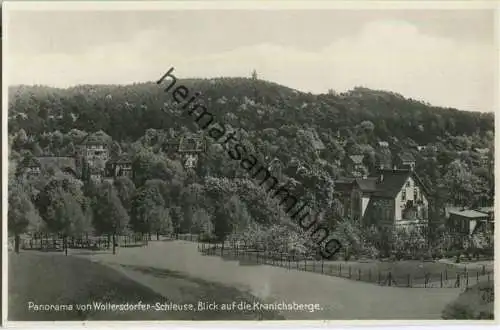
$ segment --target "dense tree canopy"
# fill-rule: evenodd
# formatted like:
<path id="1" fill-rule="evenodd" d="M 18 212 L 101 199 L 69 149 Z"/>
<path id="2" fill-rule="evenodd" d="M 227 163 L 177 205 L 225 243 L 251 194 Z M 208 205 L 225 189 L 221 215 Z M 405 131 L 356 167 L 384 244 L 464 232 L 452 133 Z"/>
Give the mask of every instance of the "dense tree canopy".
<path id="1" fill-rule="evenodd" d="M 194 170 L 185 170 L 181 156 L 167 150 L 168 141 L 193 133 L 201 133 L 194 121 L 177 107 L 170 96 L 152 82 L 124 86 L 86 85 L 60 89 L 38 86 L 16 86 L 9 89 L 9 181 L 24 173 L 23 160 L 40 156 L 73 156 L 86 133 L 102 130 L 112 137 L 111 156 L 129 153 L 135 173 L 132 178 L 116 178 L 113 183 L 95 187 L 54 169 L 47 169 L 34 182 L 24 178 L 23 191 L 11 187 L 9 191 L 9 230 L 19 234 L 26 231 L 38 212 L 49 230 L 68 234 L 93 230 L 102 233 L 119 233 L 127 228 L 140 233 L 191 232 L 213 234 L 220 239 L 236 233 L 254 236 L 252 245 L 263 239 L 281 243 L 281 238 L 293 241 L 294 248 L 302 249 L 305 239 L 298 231 L 285 235 L 293 225 L 282 206 L 237 163 L 230 158 L 221 144 L 209 143 L 207 150 L 199 155 Z M 494 150 L 494 118 L 492 113 L 475 113 L 437 107 L 393 93 L 358 87 L 348 92 L 313 95 L 261 80 L 254 71 L 252 78 L 188 79 L 178 81 L 193 91 L 199 91 L 204 104 L 228 130 L 238 131 L 238 137 L 251 153 L 279 179 L 279 183 L 323 215 L 328 226 L 339 226 L 337 233 L 358 250 L 371 250 L 360 242 L 365 238 L 358 228 L 334 215 L 341 214 L 343 206 L 336 198 L 335 179 L 345 174 L 343 162 L 346 156 L 363 155 L 365 164 L 372 170 L 383 163 L 390 167 L 393 157 L 403 151 L 410 153 L 417 159 L 417 172 L 427 187 L 439 218 L 441 207 L 448 203 L 473 206 L 492 204 L 494 181 L 491 161 Z M 388 147 L 379 147 L 384 140 Z"/>

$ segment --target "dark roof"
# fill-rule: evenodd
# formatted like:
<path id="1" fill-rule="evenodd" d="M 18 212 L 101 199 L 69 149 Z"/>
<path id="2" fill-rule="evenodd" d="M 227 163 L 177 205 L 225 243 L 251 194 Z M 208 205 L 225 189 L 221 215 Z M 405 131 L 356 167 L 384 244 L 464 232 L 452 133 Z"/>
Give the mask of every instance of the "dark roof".
<path id="1" fill-rule="evenodd" d="M 353 183 L 355 182 L 355 179 L 349 178 L 340 178 L 336 180 L 335 179 L 334 185 L 335 183 L 335 191 L 343 192 L 347 192 L 351 191 L 353 187 Z"/>
<path id="2" fill-rule="evenodd" d="M 41 167 L 41 165 L 38 159 L 34 157 L 30 156 L 28 157 L 24 157 L 22 161 L 21 162 L 21 167 L 26 167 L 24 168 L 31 167 Z"/>
<path id="3" fill-rule="evenodd" d="M 80 143 L 82 145 L 89 145 L 104 144 L 108 144 L 112 142 L 112 138 L 103 131 L 99 129 L 99 131 L 92 133 L 91 133 L 84 137 Z"/>
<path id="4" fill-rule="evenodd" d="M 107 162 L 110 163 L 121 163 L 119 164 L 127 163 L 131 163 L 132 161 L 131 156 L 125 153 L 120 155 L 119 155 L 112 158 Z"/>
<path id="5" fill-rule="evenodd" d="M 473 210 L 464 210 L 462 211 L 449 211 L 450 215 L 452 214 L 457 215 L 468 218 L 486 218 L 490 216 L 486 213 L 480 212 Z"/>
<path id="6" fill-rule="evenodd" d="M 377 190 L 374 192 L 374 196 L 383 197 L 389 197 L 394 198 L 401 190 L 401 189 L 407 180 L 412 174 L 413 172 L 406 170 L 380 170 L 378 175 L 383 175 L 382 181 L 377 184 Z"/>
<path id="7" fill-rule="evenodd" d="M 50 157 L 47 156 L 43 157 L 37 157 L 37 159 L 40 164 L 41 168 L 45 169 L 46 168 L 53 166 L 59 168 L 60 170 L 64 170 L 71 169 L 75 174 L 76 172 L 76 167 L 75 158 L 71 157 Z"/>
<path id="8" fill-rule="evenodd" d="M 377 182 L 378 178 L 358 178 L 355 180 L 362 192 L 373 192 L 377 190 Z"/>
<path id="9" fill-rule="evenodd" d="M 476 211 L 489 214 L 494 213 L 494 207 L 492 206 L 489 206 L 485 207 L 480 207 L 476 209 Z"/>
<path id="10" fill-rule="evenodd" d="M 407 152 L 402 152 L 398 154 L 399 159 L 403 162 L 414 162 L 416 161 L 414 157 L 411 153 Z"/>

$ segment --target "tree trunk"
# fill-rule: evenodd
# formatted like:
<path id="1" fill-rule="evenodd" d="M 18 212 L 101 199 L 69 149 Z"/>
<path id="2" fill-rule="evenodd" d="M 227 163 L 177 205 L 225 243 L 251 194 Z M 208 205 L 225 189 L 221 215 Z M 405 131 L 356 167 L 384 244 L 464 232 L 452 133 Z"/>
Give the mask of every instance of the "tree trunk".
<path id="1" fill-rule="evenodd" d="M 156 232 L 157 241 L 161 240 L 159 238 L 159 232 Z"/>
<path id="2" fill-rule="evenodd" d="M 68 246 L 67 242 L 67 238 L 66 234 L 63 238 L 63 245 L 65 252 L 66 257 L 68 254 Z"/>
<path id="3" fill-rule="evenodd" d="M 111 236 L 108 232 L 107 237 L 107 249 L 111 248 L 110 247 Z"/>
<path id="4" fill-rule="evenodd" d="M 113 251 L 113 255 L 117 254 L 116 253 L 116 233 L 113 233 L 112 237 Z"/>
<path id="5" fill-rule="evenodd" d="M 148 235 L 148 241 L 151 241 L 151 232 L 149 232 Z"/>
<path id="6" fill-rule="evenodd" d="M 20 236 L 21 235 L 17 234 L 15 236 L 15 252 L 18 253 L 20 252 Z"/>

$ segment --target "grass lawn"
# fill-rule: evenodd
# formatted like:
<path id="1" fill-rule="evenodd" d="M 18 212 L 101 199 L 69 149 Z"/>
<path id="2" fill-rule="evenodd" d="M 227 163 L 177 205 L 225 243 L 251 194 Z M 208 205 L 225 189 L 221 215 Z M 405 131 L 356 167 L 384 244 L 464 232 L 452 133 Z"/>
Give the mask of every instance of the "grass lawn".
<path id="1" fill-rule="evenodd" d="M 240 264 L 266 264 L 293 269 L 322 273 L 334 276 L 375 283 L 387 284 L 390 272 L 392 280 L 391 285 L 404 287 L 411 286 L 420 286 L 427 282 L 435 286 L 440 286 L 443 280 L 443 287 L 453 287 L 457 279 L 457 275 L 460 275 L 461 282 L 465 283 L 467 273 L 470 284 L 475 284 L 484 276 L 482 266 L 468 266 L 440 263 L 442 262 L 423 262 L 414 260 L 402 261 L 381 261 L 377 260 L 355 261 L 344 261 L 290 260 L 278 258 L 267 258 L 261 253 L 250 251 L 239 251 L 237 256 L 235 250 L 225 248 L 223 259 L 239 260 Z M 221 255 L 220 249 L 212 250 L 205 251 L 210 255 Z M 490 272 L 491 279 L 493 279 L 492 269 L 485 268 L 486 274 Z"/>
<path id="2" fill-rule="evenodd" d="M 443 312 L 442 317 L 444 319 L 494 319 L 494 281 L 489 282 L 482 282 L 468 289 L 464 292 L 453 302 L 448 305 Z"/>
<path id="3" fill-rule="evenodd" d="M 183 275 L 163 273 L 172 286 L 172 292 L 183 292 L 173 297 L 164 297 L 130 279 L 109 267 L 81 258 L 54 254 L 23 252 L 19 254 L 9 253 L 9 280 L 8 317 L 9 321 L 100 320 L 176 320 L 275 319 L 280 317 L 273 313 L 256 312 L 178 311 L 158 311 L 154 310 L 121 312 L 117 311 L 97 311 L 81 312 L 76 310 L 75 305 L 92 303 L 92 301 L 108 302 L 116 304 L 135 304 L 140 301 L 144 304 L 166 303 L 171 302 L 178 304 L 192 303 L 196 306 L 198 300 L 211 301 L 226 301 L 257 300 L 248 294 L 216 284 L 199 281 L 195 283 L 189 278 L 178 281 Z M 36 304 L 73 304 L 73 311 L 30 311 L 27 306 L 30 301 Z"/>

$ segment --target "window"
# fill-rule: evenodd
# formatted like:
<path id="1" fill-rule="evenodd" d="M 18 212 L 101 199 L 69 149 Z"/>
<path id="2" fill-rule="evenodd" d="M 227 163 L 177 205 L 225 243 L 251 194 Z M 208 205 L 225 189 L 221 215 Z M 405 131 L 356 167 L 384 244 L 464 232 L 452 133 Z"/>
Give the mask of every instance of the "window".
<path id="1" fill-rule="evenodd" d="M 416 188 L 414 188 L 414 200 L 417 201 L 418 199 L 418 189 Z"/>
<path id="2" fill-rule="evenodd" d="M 410 181 L 408 181 L 407 180 L 406 187 L 410 187 L 411 185 Z"/>
<path id="3" fill-rule="evenodd" d="M 404 201 L 406 200 L 406 189 L 403 189 L 402 191 L 401 200 Z"/>

